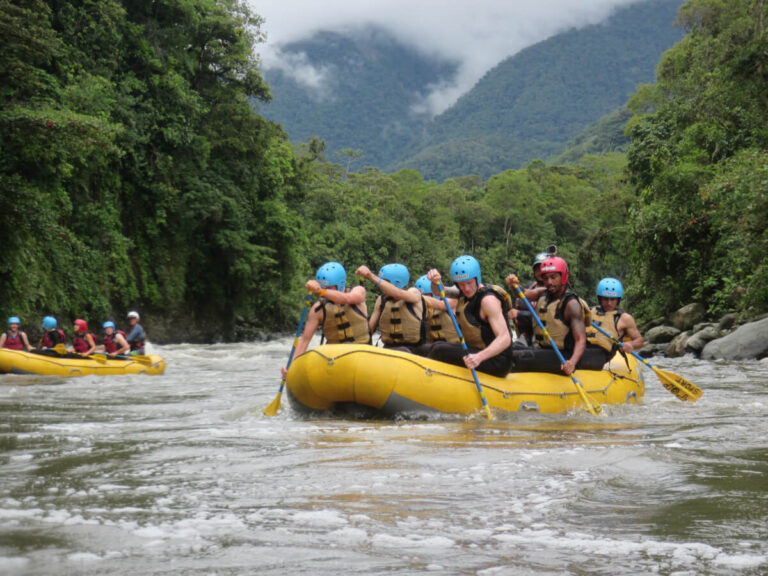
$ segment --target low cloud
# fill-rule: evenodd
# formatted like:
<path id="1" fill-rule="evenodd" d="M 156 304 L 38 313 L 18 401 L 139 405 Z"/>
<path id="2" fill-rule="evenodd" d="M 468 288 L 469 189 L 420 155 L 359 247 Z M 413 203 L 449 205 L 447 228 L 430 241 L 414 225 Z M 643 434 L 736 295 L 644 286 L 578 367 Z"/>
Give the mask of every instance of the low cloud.
<path id="1" fill-rule="evenodd" d="M 369 26 L 375 26 L 385 29 L 405 45 L 413 47 L 424 54 L 460 63 L 456 76 L 448 81 L 435 86 L 420 106 L 425 113 L 438 114 L 450 106 L 489 70 L 504 59 L 531 45 L 567 29 L 597 23 L 609 16 L 613 10 L 643 0 L 546 0 L 542 2 L 527 0 L 345 0 L 327 0 L 320 2 L 305 0 L 250 0 L 253 10 L 265 19 L 263 30 L 267 35 L 267 42 L 258 47 L 265 69 L 278 68 L 312 90 L 321 91 L 327 86 L 330 71 L 313 67 L 304 55 L 288 55 L 280 50 L 283 45 L 309 37 L 319 31 L 344 32 Z"/>

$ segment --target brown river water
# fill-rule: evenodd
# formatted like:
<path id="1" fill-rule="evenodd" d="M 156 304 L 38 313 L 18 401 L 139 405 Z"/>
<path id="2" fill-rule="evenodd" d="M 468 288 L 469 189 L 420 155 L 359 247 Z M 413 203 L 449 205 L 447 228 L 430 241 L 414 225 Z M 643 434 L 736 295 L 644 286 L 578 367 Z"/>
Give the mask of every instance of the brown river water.
<path id="1" fill-rule="evenodd" d="M 641 406 L 606 407 L 606 417 L 596 418 L 582 411 L 557 416 L 534 414 L 497 415 L 496 420 L 444 416 L 415 420 L 308 419 L 292 412 L 283 394 L 283 412 L 270 419 L 261 413 L 278 392 L 280 367 L 289 355 L 290 338 L 265 343 L 157 346 L 152 350 L 168 360 L 167 372 L 161 377 L 133 376 L 68 378 L 0 375 L 0 575 L 57 575 L 411 574 L 502 575 L 768 575 L 768 363 L 705 362 L 694 359 L 653 359 L 659 367 L 681 374 L 705 390 L 698 403 L 682 403 L 664 389 L 646 368 L 646 396 Z"/>

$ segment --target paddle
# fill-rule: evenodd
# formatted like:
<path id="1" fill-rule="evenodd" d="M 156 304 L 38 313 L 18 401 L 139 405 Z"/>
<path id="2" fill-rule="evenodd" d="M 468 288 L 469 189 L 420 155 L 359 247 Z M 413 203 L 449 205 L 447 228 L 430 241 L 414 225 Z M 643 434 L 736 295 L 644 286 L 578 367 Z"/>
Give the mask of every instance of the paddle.
<path id="1" fill-rule="evenodd" d="M 300 319 L 286 366 L 287 371 L 290 367 L 298 341 L 301 335 L 313 295 L 312 292 L 308 292 L 304 301 L 304 308 L 302 311 Z M 267 416 L 273 416 L 277 414 L 281 404 L 281 397 L 286 381 L 284 377 L 281 381 L 278 393 L 274 400 L 270 404 L 263 412 Z"/>
<path id="2" fill-rule="evenodd" d="M 519 284 L 514 284 L 513 286 L 519 296 L 527 306 L 533 317 L 549 342 L 562 364 L 566 362 L 561 352 L 556 344 L 552 339 L 544 325 L 533 307 L 527 299 Z M 570 376 L 586 408 L 591 414 L 596 416 L 602 411 L 602 407 L 598 404 L 594 404 L 585 392 L 581 383 L 572 373 Z"/>
<path id="3" fill-rule="evenodd" d="M 54 346 L 53 349 L 57 354 L 63 355 L 67 353 L 66 347 L 63 343 L 59 343 Z"/>
<path id="4" fill-rule="evenodd" d="M 440 296 L 444 303 L 447 311 L 456 331 L 461 344 L 466 356 L 469 355 L 469 350 L 467 346 L 461 330 L 449 302 L 447 300 L 444 287 L 440 279 L 438 277 L 437 284 L 440 292 Z M 483 405 L 485 417 L 491 421 L 493 418 L 490 409 L 480 383 L 475 369 L 471 369 L 472 375 Z"/>
<path id="5" fill-rule="evenodd" d="M 644 358 L 634 351 L 629 351 L 632 355 L 654 371 L 662 384 L 668 391 L 682 401 L 696 402 L 703 394 L 702 390 L 692 383 L 679 375 L 663 370 L 652 365 Z M 615 343 L 623 348 L 623 343 L 615 338 L 595 322 L 593 321 L 592 326 Z"/>

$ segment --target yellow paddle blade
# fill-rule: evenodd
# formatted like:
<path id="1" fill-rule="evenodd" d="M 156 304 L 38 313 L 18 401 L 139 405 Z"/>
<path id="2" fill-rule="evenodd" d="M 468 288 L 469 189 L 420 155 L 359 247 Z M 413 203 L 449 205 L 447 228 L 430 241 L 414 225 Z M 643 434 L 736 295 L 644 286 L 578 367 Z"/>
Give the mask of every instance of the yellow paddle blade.
<path id="1" fill-rule="evenodd" d="M 664 387 L 682 401 L 689 401 L 694 402 L 698 400 L 703 394 L 702 390 L 686 379 L 679 375 L 661 369 L 654 366 L 652 368 L 659 378 Z"/>
<path id="2" fill-rule="evenodd" d="M 53 350 L 59 354 L 63 355 L 67 353 L 66 347 L 63 343 L 59 343 L 54 346 Z"/>
<path id="3" fill-rule="evenodd" d="M 281 406 L 281 397 L 283 388 L 285 381 L 283 380 L 280 387 L 279 391 L 277 395 L 267 408 L 263 412 L 263 414 L 270 417 L 275 416 L 279 410 Z"/>
<path id="4" fill-rule="evenodd" d="M 95 360 L 101 363 L 106 363 L 107 359 L 106 354 L 95 353 L 90 356 L 90 357 Z"/>
<path id="5" fill-rule="evenodd" d="M 592 415 L 597 416 L 602 413 L 602 406 L 599 404 L 595 404 L 589 397 L 584 390 L 580 382 L 573 377 L 571 377 L 582 399 L 583 403 L 587 409 Z"/>

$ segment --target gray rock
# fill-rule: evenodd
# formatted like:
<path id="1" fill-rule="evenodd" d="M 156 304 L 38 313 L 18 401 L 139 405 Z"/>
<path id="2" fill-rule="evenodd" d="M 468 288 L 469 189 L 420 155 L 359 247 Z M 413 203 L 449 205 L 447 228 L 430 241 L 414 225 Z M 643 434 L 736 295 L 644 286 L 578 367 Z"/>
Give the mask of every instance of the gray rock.
<path id="1" fill-rule="evenodd" d="M 741 326 L 736 330 L 722 338 L 715 339 L 706 344 L 701 353 L 701 358 L 709 360 L 715 359 L 736 360 L 761 358 L 768 355 L 768 318 L 759 321 L 747 323 Z"/>
<path id="2" fill-rule="evenodd" d="M 681 332 L 671 342 L 666 352 L 666 357 L 678 357 L 683 356 L 686 352 L 686 345 L 691 336 L 691 332 Z"/>
<path id="3" fill-rule="evenodd" d="M 712 326 L 708 326 L 699 331 L 694 333 L 685 345 L 685 351 L 695 353 L 698 357 L 707 343 L 720 337 L 722 333 L 713 324 Z"/>
<path id="4" fill-rule="evenodd" d="M 730 330 L 734 325 L 736 321 L 736 313 L 730 313 L 724 315 L 720 320 L 718 324 L 718 328 L 722 331 Z"/>
<path id="5" fill-rule="evenodd" d="M 664 355 L 668 347 L 668 343 L 656 344 L 649 344 L 646 342 L 642 349 L 640 349 L 637 353 L 645 358 L 648 358 L 659 355 Z"/>
<path id="6" fill-rule="evenodd" d="M 699 303 L 694 303 L 684 306 L 670 315 L 670 320 L 673 326 L 679 330 L 682 331 L 690 330 L 695 324 L 704 320 L 706 313 L 705 307 Z"/>
<path id="7" fill-rule="evenodd" d="M 708 327 L 717 327 L 718 325 L 717 323 L 709 322 L 703 322 L 701 323 L 697 323 L 693 328 L 691 332 L 693 334 L 695 334 Z"/>
<path id="8" fill-rule="evenodd" d="M 674 327 L 668 326 L 657 326 L 647 331 L 644 336 L 646 342 L 650 344 L 669 343 L 682 331 Z"/>

